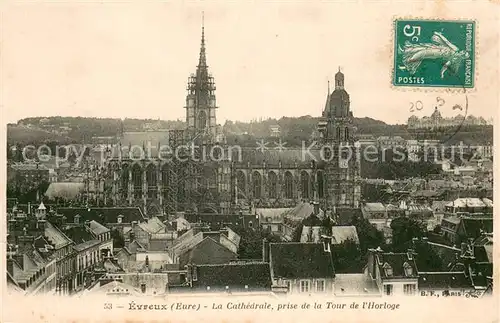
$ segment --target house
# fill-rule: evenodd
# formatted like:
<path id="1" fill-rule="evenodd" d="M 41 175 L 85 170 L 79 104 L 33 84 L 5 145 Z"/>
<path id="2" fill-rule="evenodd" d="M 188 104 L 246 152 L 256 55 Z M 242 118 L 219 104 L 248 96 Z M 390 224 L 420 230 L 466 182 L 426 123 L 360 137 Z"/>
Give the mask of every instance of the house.
<path id="1" fill-rule="evenodd" d="M 493 217 L 474 217 L 460 216 L 462 217 L 453 216 L 444 218 L 441 224 L 441 229 L 445 238 L 452 244 L 459 244 L 466 241 L 478 239 L 480 237 L 485 233 L 493 233 Z"/>
<path id="2" fill-rule="evenodd" d="M 279 125 L 273 125 L 269 127 L 270 133 L 270 137 L 276 138 L 280 137 L 281 133 L 281 129 Z"/>
<path id="3" fill-rule="evenodd" d="M 452 213 L 456 213 L 483 214 L 492 213 L 492 204 L 491 200 L 487 199 L 483 200 L 478 198 L 458 198 L 453 201 L 446 204 L 446 212 Z"/>
<path id="4" fill-rule="evenodd" d="M 403 253 L 384 252 L 380 248 L 368 250 L 368 256 L 367 273 L 376 284 L 384 296 L 401 295 L 415 295 L 418 290 L 418 273 L 413 252 Z"/>
<path id="5" fill-rule="evenodd" d="M 377 144 L 380 148 L 384 149 L 384 148 L 405 147 L 406 145 L 406 140 L 400 136 L 381 136 L 377 138 Z"/>
<path id="6" fill-rule="evenodd" d="M 60 224 L 60 228 L 75 244 L 73 247 L 74 252 L 76 253 L 74 266 L 76 271 L 75 290 L 82 288 L 85 283 L 87 273 L 93 270 L 98 264 L 103 262 L 105 257 L 111 255 L 113 251 L 113 242 L 110 234 L 110 230 L 99 223 L 95 221 L 88 221 L 84 223 L 79 223 L 79 217 L 75 217 L 75 222 Z"/>
<path id="7" fill-rule="evenodd" d="M 191 248 L 187 251 L 181 254 L 179 258 L 179 263 L 181 268 L 188 264 L 198 264 L 202 265 L 227 263 L 227 262 L 238 259 L 237 253 L 229 249 L 211 237 L 207 236 L 200 242 Z"/>
<path id="8" fill-rule="evenodd" d="M 177 232 L 175 231 L 167 232 L 167 227 L 158 217 L 154 217 L 146 221 L 137 223 L 136 221 L 132 221 L 131 225 L 131 229 L 125 236 L 125 243 L 135 240 L 137 241 L 148 250 L 153 251 L 165 251 L 172 245 L 175 238 L 177 238 Z"/>
<path id="9" fill-rule="evenodd" d="M 182 266 L 189 264 L 216 264 L 227 263 L 237 258 L 237 254 L 241 237 L 229 228 L 217 231 L 210 231 L 199 228 L 192 228 L 176 240 L 170 251 L 170 255 L 174 263 L 178 263 Z"/>
<path id="10" fill-rule="evenodd" d="M 294 242 L 286 243 L 268 243 L 264 240 L 263 249 L 263 257 L 264 261 L 268 260 L 270 265 L 272 284 L 273 291 L 279 292 L 304 294 L 319 293 L 333 294 L 334 288 L 335 271 L 334 269 L 330 243 L 326 238 L 323 243 L 298 243 Z"/>
<path id="11" fill-rule="evenodd" d="M 147 220 L 140 207 L 91 207 L 87 208 L 79 207 L 57 207 L 57 213 L 64 215 L 68 222 L 73 222 L 76 215 L 80 216 L 81 221 L 89 221 L 94 220 L 111 228 L 120 228 L 122 231 L 124 227 L 130 227 L 133 221 L 139 222 L 143 222 Z"/>

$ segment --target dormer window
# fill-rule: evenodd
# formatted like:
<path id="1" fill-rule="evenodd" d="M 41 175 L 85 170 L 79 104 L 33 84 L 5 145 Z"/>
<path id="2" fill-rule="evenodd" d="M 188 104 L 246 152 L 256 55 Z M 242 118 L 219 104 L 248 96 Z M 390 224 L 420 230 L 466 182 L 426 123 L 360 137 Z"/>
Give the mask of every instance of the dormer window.
<path id="1" fill-rule="evenodd" d="M 403 265 L 404 270 L 405 274 L 405 276 L 410 277 L 413 275 L 413 269 L 411 265 L 407 262 L 406 261 Z"/>
<path id="2" fill-rule="evenodd" d="M 117 218 L 117 223 L 121 224 L 123 220 L 123 215 L 119 215 Z"/>
<path id="3" fill-rule="evenodd" d="M 74 218 L 74 222 L 75 224 L 79 224 L 80 222 L 80 215 L 77 214 Z"/>
<path id="4" fill-rule="evenodd" d="M 324 252 L 329 252 L 327 253 L 331 252 L 330 245 L 328 242 L 329 241 L 323 241 L 323 244 Z"/>
<path id="5" fill-rule="evenodd" d="M 391 266 L 387 263 L 386 262 L 383 266 L 383 270 L 384 270 L 386 276 L 388 277 L 392 277 L 393 275 L 393 270 Z"/>

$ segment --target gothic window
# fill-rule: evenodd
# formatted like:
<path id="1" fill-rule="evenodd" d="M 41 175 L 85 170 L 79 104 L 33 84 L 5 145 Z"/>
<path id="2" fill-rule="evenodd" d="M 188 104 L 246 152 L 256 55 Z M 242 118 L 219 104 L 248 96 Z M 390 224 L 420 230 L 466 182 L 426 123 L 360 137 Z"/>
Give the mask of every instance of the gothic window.
<path id="1" fill-rule="evenodd" d="M 277 198 L 277 185 L 278 179 L 276 173 L 272 171 L 270 171 L 268 175 L 269 185 L 269 198 Z"/>
<path id="2" fill-rule="evenodd" d="M 293 197 L 293 176 L 288 170 L 285 174 L 284 178 L 285 192 L 285 198 L 288 199 L 292 199 Z"/>
<path id="3" fill-rule="evenodd" d="M 253 174 L 253 196 L 256 200 L 257 199 L 261 198 L 262 184 L 262 180 L 261 175 L 259 172 L 255 171 Z"/>
<path id="4" fill-rule="evenodd" d="M 148 190 L 148 197 L 153 199 L 156 195 L 157 187 L 157 181 L 156 166 L 150 163 L 147 167 L 146 171 L 146 175 Z"/>
<path id="5" fill-rule="evenodd" d="M 324 196 L 324 183 L 323 172 L 321 171 L 320 170 L 317 174 L 317 178 L 318 192 L 318 196 L 319 198 L 323 198 Z"/>
<path id="6" fill-rule="evenodd" d="M 309 193 L 310 189 L 309 188 L 309 184 L 310 180 L 309 175 L 306 171 L 302 171 L 301 174 L 301 186 L 302 192 L 301 190 L 302 196 L 302 198 L 309 198 Z"/>
<path id="7" fill-rule="evenodd" d="M 121 194 L 123 199 L 126 199 L 128 194 L 129 176 L 129 172 L 128 165 L 124 163 L 123 167 L 121 179 L 121 184 L 122 194 Z"/>
<path id="8" fill-rule="evenodd" d="M 345 204 L 346 202 L 346 190 L 344 189 L 342 189 L 341 193 L 340 202 L 341 204 Z"/>
<path id="9" fill-rule="evenodd" d="M 132 169 L 132 179 L 134 195 L 134 198 L 141 198 L 142 196 L 142 184 L 143 180 L 142 175 L 142 171 L 141 167 L 137 164 L 135 164 Z"/>
<path id="10" fill-rule="evenodd" d="M 207 121 L 207 117 L 205 111 L 200 111 L 198 115 L 198 128 L 201 129 L 205 129 L 206 127 Z"/>
<path id="11" fill-rule="evenodd" d="M 237 183 L 237 193 L 238 198 L 246 198 L 246 177 L 244 172 L 242 171 L 238 171 L 236 178 Z"/>
<path id="12" fill-rule="evenodd" d="M 344 136 L 345 140 L 348 141 L 349 139 L 349 131 L 348 127 L 345 127 Z"/>
<path id="13" fill-rule="evenodd" d="M 340 127 L 337 127 L 337 135 L 336 139 L 339 140 L 341 140 L 341 131 Z"/>

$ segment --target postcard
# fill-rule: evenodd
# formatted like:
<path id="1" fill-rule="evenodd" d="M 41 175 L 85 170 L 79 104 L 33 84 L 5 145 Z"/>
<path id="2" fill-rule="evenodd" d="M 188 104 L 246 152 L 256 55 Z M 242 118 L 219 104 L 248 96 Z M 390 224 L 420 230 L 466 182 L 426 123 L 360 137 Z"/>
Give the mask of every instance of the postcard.
<path id="1" fill-rule="evenodd" d="M 1 22 L 1 100 L 6 130 L 2 135 L 3 189 L 1 222 L 2 322 L 305 322 L 382 322 L 409 321 L 496 322 L 499 318 L 498 293 L 496 289 L 498 249 L 494 247 L 495 168 L 494 134 L 498 125 L 500 77 L 500 4 L 496 1 L 453 0 L 307 1 L 40 1 L 4 1 Z"/>

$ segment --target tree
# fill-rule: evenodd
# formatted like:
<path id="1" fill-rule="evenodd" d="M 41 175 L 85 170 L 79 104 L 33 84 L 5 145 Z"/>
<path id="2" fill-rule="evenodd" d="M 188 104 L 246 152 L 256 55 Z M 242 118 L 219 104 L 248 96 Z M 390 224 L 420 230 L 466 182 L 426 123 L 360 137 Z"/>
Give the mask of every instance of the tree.
<path id="1" fill-rule="evenodd" d="M 358 244 L 354 240 L 348 239 L 340 244 L 332 246 L 333 252 L 334 266 L 336 273 L 354 273 L 361 272 L 366 262 L 360 251 Z"/>
<path id="2" fill-rule="evenodd" d="M 263 240 L 266 239 L 270 243 L 277 242 L 281 242 L 281 238 L 268 230 L 257 229 L 255 230 L 241 230 L 235 229 L 235 231 L 241 238 L 238 253 L 239 259 L 262 259 Z"/>
<path id="3" fill-rule="evenodd" d="M 374 226 L 366 219 L 359 216 L 354 216 L 350 224 L 356 227 L 357 232 L 360 243 L 361 254 L 365 254 L 369 248 L 383 247 L 385 243 L 384 240 L 384 234 L 380 231 Z"/>
<path id="4" fill-rule="evenodd" d="M 421 221 L 411 218 L 404 216 L 396 218 L 391 221 L 392 237 L 392 247 L 395 252 L 405 252 L 411 245 L 413 238 L 420 238 L 424 236 L 426 232 L 426 228 L 425 224 Z"/>

